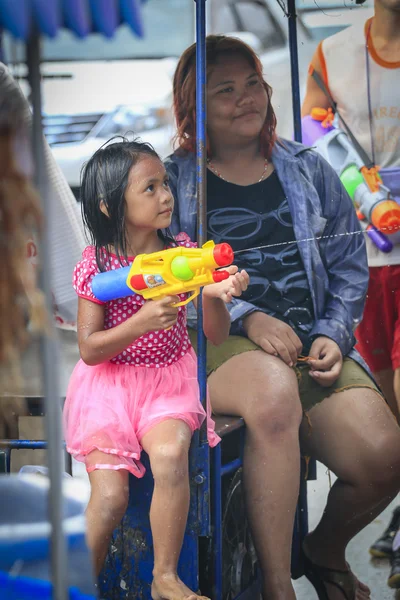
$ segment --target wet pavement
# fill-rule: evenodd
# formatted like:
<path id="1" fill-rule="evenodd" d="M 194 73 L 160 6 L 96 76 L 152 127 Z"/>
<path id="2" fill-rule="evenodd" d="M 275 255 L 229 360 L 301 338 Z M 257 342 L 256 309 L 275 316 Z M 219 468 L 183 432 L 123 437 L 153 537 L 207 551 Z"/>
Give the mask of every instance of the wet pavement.
<path id="1" fill-rule="evenodd" d="M 358 578 L 366 583 L 371 589 L 371 600 L 400 600 L 400 594 L 389 588 L 386 583 L 390 569 L 388 561 L 372 559 L 368 552 L 368 548 L 380 535 L 389 523 L 393 508 L 400 503 L 400 497 L 397 501 L 391 504 L 378 518 L 361 532 L 349 545 L 347 558 Z M 324 508 L 329 487 L 329 479 L 324 466 L 318 464 L 318 477 L 316 481 L 309 481 L 308 488 L 309 524 L 311 530 L 317 523 Z M 304 577 L 294 583 L 297 600 L 316 600 L 317 596 L 314 589 Z M 334 480 L 332 476 L 332 484 Z"/>

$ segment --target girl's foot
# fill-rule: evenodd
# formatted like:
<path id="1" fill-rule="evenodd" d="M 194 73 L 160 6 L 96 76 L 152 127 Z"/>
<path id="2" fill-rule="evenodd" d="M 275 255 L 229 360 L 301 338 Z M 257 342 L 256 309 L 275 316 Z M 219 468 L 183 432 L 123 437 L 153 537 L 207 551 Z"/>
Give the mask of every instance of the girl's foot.
<path id="1" fill-rule="evenodd" d="M 211 600 L 204 596 L 200 596 L 191 591 L 180 579 L 176 574 L 167 573 L 169 574 L 155 575 L 152 583 L 151 594 L 153 600 Z"/>
<path id="2" fill-rule="evenodd" d="M 312 546 L 310 536 L 307 536 L 303 544 L 303 550 L 305 574 L 316 590 L 318 595 L 319 600 L 370 600 L 370 589 L 364 584 L 357 579 L 345 561 L 343 566 L 331 565 L 326 561 L 329 564 L 322 564 L 318 558 L 318 553 Z"/>

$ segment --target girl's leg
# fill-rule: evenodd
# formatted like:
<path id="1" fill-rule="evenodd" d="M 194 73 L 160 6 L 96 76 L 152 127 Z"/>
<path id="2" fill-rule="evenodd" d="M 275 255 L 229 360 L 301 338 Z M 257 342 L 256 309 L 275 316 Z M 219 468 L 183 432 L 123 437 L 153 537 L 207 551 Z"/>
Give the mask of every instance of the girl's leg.
<path id="1" fill-rule="evenodd" d="M 296 374 L 281 360 L 260 351 L 250 351 L 233 357 L 216 370 L 209 378 L 210 397 L 213 409 L 216 413 L 242 416 L 246 423 L 246 434 L 243 475 L 248 517 L 263 576 L 263 599 L 268 600 L 293 600 L 295 596 L 290 577 L 291 544 L 300 477 L 299 427 L 302 417 Z"/>
<path id="2" fill-rule="evenodd" d="M 90 473 L 91 495 L 86 513 L 87 527 L 87 539 L 88 545 L 92 552 L 96 576 L 98 576 L 104 564 L 112 534 L 125 514 L 129 497 L 128 472 L 124 469 L 117 470 L 99 469 Z M 101 464 L 110 464 L 110 457 L 99 451 L 94 451 L 90 456 L 94 463 Z"/>
<path id="3" fill-rule="evenodd" d="M 330 396 L 308 413 L 311 423 L 311 429 L 305 421 L 301 428 L 302 449 L 305 453 L 315 457 L 336 474 L 338 478 L 330 491 L 326 508 L 319 524 L 306 540 L 306 551 L 312 561 L 316 564 L 334 569 L 346 569 L 345 551 L 349 541 L 384 509 L 396 495 L 400 487 L 400 431 L 397 424 L 385 402 L 372 390 L 354 388 Z M 330 585 L 329 600 L 343 600 L 343 594 Z M 357 592 L 357 600 L 370 597 L 366 587 L 361 585 Z"/>
<path id="4" fill-rule="evenodd" d="M 150 512 L 150 520 L 152 532 L 154 551 L 154 565 L 152 591 L 152 599 L 157 600 L 194 600 L 200 597 L 194 593 L 179 579 L 177 573 L 177 566 L 182 546 L 186 526 L 189 507 L 190 495 L 188 461 L 188 456 L 191 439 L 191 431 L 188 425 L 182 421 L 171 419 L 155 425 L 141 440 L 142 447 L 149 455 L 154 481 L 154 489 Z"/>

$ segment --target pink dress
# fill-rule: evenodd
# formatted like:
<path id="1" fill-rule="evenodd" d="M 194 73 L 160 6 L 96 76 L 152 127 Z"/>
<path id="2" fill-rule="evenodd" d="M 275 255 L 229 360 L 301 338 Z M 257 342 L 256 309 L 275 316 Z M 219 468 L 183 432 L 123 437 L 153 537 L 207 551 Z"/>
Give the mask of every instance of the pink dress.
<path id="1" fill-rule="evenodd" d="M 206 414 L 200 402 L 197 378 L 197 359 L 189 339 L 186 324 L 186 307 L 180 307 L 176 324 L 169 331 L 154 331 L 139 338 L 113 359 L 95 366 L 89 366 L 80 359 L 73 372 L 69 383 L 64 410 L 64 425 L 67 450 L 78 460 L 85 462 L 88 473 L 96 469 L 126 469 L 139 478 L 146 472 L 140 460 L 142 437 L 155 425 L 167 419 L 180 419 L 190 427 L 192 434 L 207 417 L 208 442 L 212 448 L 221 440 L 215 432 L 208 398 Z M 96 303 L 103 304 L 94 297 L 91 286 L 92 279 L 99 271 L 93 246 L 89 246 L 84 250 L 82 259 L 75 267 L 73 279 L 74 288 L 79 296 Z M 105 330 L 117 326 L 139 311 L 145 302 L 142 296 L 134 295 L 105 303 Z M 105 264 L 106 271 L 121 267 L 117 257 L 112 254 Z M 179 234 L 176 239 L 178 244 L 189 247 L 195 247 L 186 234 Z M 99 454 L 93 450 L 98 450 L 108 455 L 106 461 L 99 463 Z"/>

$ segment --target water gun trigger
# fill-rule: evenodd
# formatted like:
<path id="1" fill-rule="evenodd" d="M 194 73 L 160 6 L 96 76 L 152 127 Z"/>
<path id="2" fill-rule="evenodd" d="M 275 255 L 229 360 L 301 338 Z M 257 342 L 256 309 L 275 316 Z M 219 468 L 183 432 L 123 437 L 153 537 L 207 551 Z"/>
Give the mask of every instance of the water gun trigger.
<path id="1" fill-rule="evenodd" d="M 191 294 L 184 300 L 179 302 L 172 305 L 174 307 L 178 307 L 186 305 L 199 295 L 200 291 L 200 289 L 195 289 L 197 290 L 194 290 L 192 294 Z"/>

